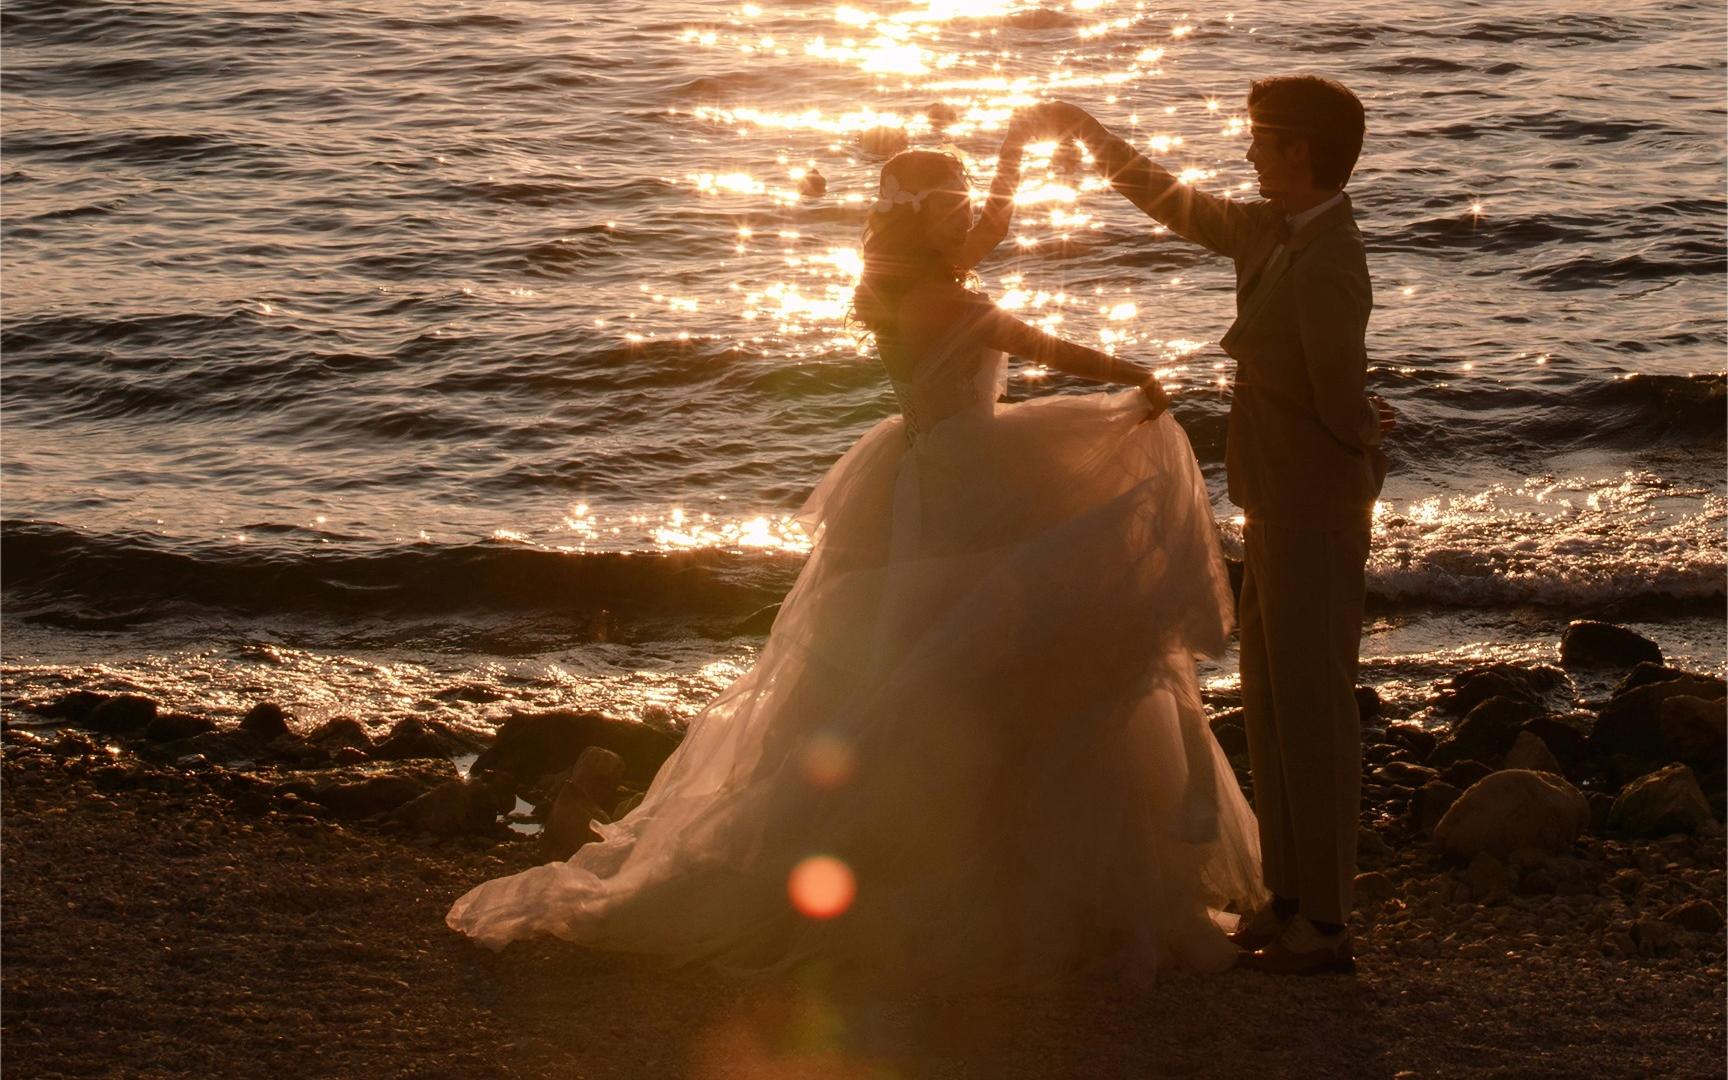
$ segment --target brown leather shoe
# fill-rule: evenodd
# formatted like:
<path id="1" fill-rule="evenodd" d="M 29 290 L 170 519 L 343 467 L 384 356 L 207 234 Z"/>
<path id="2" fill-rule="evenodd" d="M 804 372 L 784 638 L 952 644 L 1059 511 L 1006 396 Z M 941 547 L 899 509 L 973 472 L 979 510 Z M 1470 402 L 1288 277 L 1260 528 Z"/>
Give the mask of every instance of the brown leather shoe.
<path id="1" fill-rule="evenodd" d="M 1272 907 L 1269 905 L 1242 917 L 1236 930 L 1228 935 L 1230 940 L 1240 948 L 1250 953 L 1270 945 L 1283 933 L 1285 921 L 1276 914 Z"/>
<path id="2" fill-rule="evenodd" d="M 1286 922 L 1282 935 L 1267 946 L 1239 957 L 1236 966 L 1240 968 L 1272 974 L 1291 975 L 1354 974 L 1355 970 L 1351 937 L 1347 928 L 1335 934 L 1323 934 L 1307 919 L 1299 915 Z"/>

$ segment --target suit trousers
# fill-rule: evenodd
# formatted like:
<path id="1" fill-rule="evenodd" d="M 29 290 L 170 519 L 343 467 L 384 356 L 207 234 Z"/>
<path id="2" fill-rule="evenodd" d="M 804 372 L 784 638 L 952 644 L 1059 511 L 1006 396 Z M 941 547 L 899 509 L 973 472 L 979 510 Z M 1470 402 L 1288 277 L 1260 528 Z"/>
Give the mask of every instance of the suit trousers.
<path id="1" fill-rule="evenodd" d="M 1306 528 L 1249 519 L 1244 527 L 1245 569 L 1239 604 L 1241 684 L 1265 883 L 1274 894 L 1299 900 L 1301 913 L 1313 921 L 1347 923 L 1352 905 L 1361 783 L 1362 739 L 1354 692 L 1365 600 L 1365 566 L 1370 545 L 1367 513 L 1359 527 Z"/>

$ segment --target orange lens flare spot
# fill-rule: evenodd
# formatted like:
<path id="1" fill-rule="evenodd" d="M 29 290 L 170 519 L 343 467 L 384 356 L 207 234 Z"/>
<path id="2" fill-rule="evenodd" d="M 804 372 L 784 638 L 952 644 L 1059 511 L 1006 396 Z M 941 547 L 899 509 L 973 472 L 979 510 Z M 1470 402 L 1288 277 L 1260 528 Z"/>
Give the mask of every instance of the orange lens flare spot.
<path id="1" fill-rule="evenodd" d="M 840 915 L 850 908 L 856 893 L 856 883 L 852 871 L 845 862 L 830 856 L 811 856 L 798 863 L 788 877 L 788 893 L 794 907 L 804 916 L 815 919 L 830 919 Z"/>
<path id="2" fill-rule="evenodd" d="M 804 778 L 814 786 L 823 789 L 832 789 L 843 785 L 852 776 L 854 760 L 849 742 L 837 735 L 820 733 L 810 737 L 800 755 L 799 761 Z"/>

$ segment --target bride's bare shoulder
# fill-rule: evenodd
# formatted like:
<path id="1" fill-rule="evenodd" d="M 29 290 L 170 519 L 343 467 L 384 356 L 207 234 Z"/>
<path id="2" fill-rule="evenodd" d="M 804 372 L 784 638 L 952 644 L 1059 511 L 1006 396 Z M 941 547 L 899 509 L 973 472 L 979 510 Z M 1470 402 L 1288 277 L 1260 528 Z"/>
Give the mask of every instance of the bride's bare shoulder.
<path id="1" fill-rule="evenodd" d="M 928 285 L 909 289 L 901 299 L 898 314 L 903 331 L 917 338 L 927 339 L 952 329 L 963 321 L 976 317 L 993 305 L 985 294 L 967 289 L 955 282 L 933 282 Z"/>

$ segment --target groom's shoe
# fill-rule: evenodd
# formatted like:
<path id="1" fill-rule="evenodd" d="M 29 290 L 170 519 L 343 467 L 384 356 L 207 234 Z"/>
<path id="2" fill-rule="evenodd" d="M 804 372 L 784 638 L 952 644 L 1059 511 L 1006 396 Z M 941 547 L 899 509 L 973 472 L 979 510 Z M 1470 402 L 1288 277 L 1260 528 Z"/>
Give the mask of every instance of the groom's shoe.
<path id="1" fill-rule="evenodd" d="M 1269 903 L 1251 914 L 1243 916 L 1236 930 L 1228 936 L 1232 942 L 1245 951 L 1251 953 L 1271 945 L 1282 934 L 1286 920 L 1280 917 Z"/>
<path id="2" fill-rule="evenodd" d="M 1237 966 L 1244 969 L 1274 974 L 1301 975 L 1334 974 L 1353 974 L 1355 970 L 1351 938 L 1348 927 L 1331 934 L 1323 933 L 1304 917 L 1297 915 L 1288 921 L 1278 938 L 1263 948 L 1238 957 Z"/>

